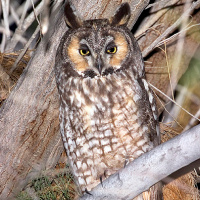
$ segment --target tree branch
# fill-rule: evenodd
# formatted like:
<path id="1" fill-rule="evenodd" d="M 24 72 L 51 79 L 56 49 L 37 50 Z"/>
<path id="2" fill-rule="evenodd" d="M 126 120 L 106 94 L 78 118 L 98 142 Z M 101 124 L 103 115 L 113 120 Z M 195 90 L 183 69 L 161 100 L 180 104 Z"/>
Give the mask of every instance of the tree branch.
<path id="1" fill-rule="evenodd" d="M 144 154 L 119 171 L 119 172 L 114 174 L 107 179 L 102 184 L 100 184 L 90 192 L 91 194 L 86 194 L 78 200 L 106 200 L 117 199 L 130 200 L 132 199 L 144 191 L 148 190 L 151 186 L 160 181 L 168 176 L 172 173 L 182 168 L 199 159 L 200 159 L 200 136 L 199 138 L 200 130 L 200 125 L 199 125 L 187 131 L 164 143 L 155 148 L 149 152 Z"/>

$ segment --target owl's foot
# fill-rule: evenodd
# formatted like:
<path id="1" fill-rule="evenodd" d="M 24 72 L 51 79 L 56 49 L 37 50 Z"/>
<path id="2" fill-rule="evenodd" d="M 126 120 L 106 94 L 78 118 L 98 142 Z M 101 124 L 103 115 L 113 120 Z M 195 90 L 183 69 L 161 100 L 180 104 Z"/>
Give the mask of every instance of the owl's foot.
<path id="1" fill-rule="evenodd" d="M 90 194 L 88 195 L 92 195 L 87 189 L 86 187 L 85 189 L 85 193 Z"/>

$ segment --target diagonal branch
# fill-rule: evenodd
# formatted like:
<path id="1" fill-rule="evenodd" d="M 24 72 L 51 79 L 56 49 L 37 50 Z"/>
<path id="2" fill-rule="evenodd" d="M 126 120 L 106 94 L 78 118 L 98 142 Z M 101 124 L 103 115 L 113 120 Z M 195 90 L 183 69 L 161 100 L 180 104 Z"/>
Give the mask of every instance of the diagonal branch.
<path id="1" fill-rule="evenodd" d="M 149 152 L 144 154 L 140 157 L 132 162 L 124 168 L 120 170 L 116 173 L 104 181 L 102 185 L 100 184 L 90 192 L 92 194 L 86 194 L 78 200 L 99 200 L 103 199 L 106 200 L 117 199 L 130 200 L 132 199 L 144 191 L 148 190 L 151 186 L 158 182 L 162 180 L 174 172 L 182 168 L 199 159 L 200 159 L 200 139 L 199 135 L 200 131 L 200 125 L 199 125 L 189 130 L 166 142 L 160 145 Z"/>

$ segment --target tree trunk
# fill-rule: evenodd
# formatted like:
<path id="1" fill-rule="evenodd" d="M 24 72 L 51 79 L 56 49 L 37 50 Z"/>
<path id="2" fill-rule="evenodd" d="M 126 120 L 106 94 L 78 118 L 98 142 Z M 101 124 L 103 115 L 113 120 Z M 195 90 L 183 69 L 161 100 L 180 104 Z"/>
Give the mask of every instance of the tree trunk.
<path id="1" fill-rule="evenodd" d="M 31 60 L 21 76 L 17 84 L 6 101 L 1 108 L 0 113 L 0 139 L 1 143 L 0 160 L 1 165 L 0 172 L 0 199 L 11 199 L 35 176 L 39 174 L 41 170 L 48 169 L 55 165 L 64 149 L 59 131 L 59 121 L 58 117 L 59 109 L 59 103 L 58 94 L 55 82 L 54 73 L 54 60 L 58 44 L 63 34 L 67 29 L 63 17 L 62 8 L 59 13 L 55 13 L 51 16 L 57 16 L 55 22 L 50 28 L 52 33 L 47 34 L 50 38 L 45 38 L 40 44 Z M 84 18 L 88 19 L 96 17 L 97 18 L 103 18 L 112 16 L 117 7 L 120 5 L 121 1 L 112 1 L 108 0 L 103 2 L 97 1 L 93 1 L 88 4 L 83 1 L 78 1 L 74 1 L 74 5 Z M 131 27 L 143 9 L 148 3 L 148 1 L 138 1 L 137 5 L 134 0 L 132 4 L 132 9 L 135 10 L 131 20 L 132 25 L 128 25 Z M 135 8 L 139 5 L 138 9 Z"/>

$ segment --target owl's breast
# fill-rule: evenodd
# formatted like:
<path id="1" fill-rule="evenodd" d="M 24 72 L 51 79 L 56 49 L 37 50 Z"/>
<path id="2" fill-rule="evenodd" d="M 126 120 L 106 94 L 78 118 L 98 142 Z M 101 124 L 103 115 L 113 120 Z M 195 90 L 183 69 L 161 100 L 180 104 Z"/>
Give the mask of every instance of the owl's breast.
<path id="1" fill-rule="evenodd" d="M 68 97 L 69 116 L 70 124 L 73 125 L 73 130 L 88 141 L 90 141 L 89 148 L 99 147 L 103 147 L 103 153 L 107 153 L 110 151 L 115 151 L 116 149 L 123 148 L 124 154 L 131 154 L 134 158 L 143 153 L 146 152 L 149 146 L 149 139 L 145 138 L 145 133 L 149 131 L 149 127 L 142 121 L 144 117 L 139 108 L 139 104 L 142 97 L 142 91 L 140 86 L 137 81 L 125 76 L 109 75 L 111 76 L 93 78 L 77 79 L 72 79 L 69 84 L 69 88 L 74 88 L 69 90 Z M 142 148 L 134 153 L 133 143 L 136 143 L 140 141 Z M 148 146 L 144 145 L 148 142 Z"/>
<path id="2" fill-rule="evenodd" d="M 134 77 L 126 76 L 122 74 L 118 75 L 115 74 L 104 77 L 79 79 L 81 78 L 71 78 L 66 82 L 64 95 L 61 102 L 65 105 L 65 109 L 61 111 L 61 130 L 64 142 L 75 176 L 79 177 L 78 181 L 80 185 L 86 185 L 89 190 L 99 183 L 99 179 L 105 171 L 108 176 L 114 173 L 123 166 L 126 160 L 132 161 L 139 156 L 153 148 L 153 142 L 151 141 L 150 134 L 152 132 L 151 125 L 152 116 L 150 112 L 143 109 L 145 102 L 148 106 L 147 98 L 144 94 L 140 84 Z"/>

